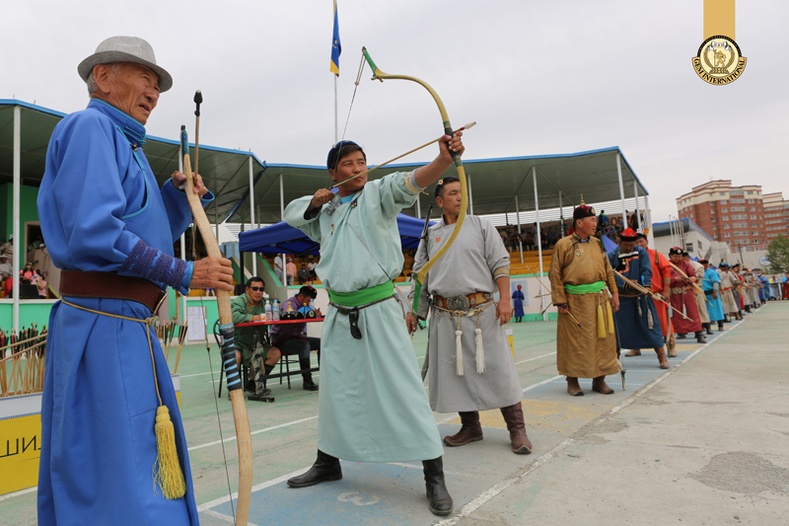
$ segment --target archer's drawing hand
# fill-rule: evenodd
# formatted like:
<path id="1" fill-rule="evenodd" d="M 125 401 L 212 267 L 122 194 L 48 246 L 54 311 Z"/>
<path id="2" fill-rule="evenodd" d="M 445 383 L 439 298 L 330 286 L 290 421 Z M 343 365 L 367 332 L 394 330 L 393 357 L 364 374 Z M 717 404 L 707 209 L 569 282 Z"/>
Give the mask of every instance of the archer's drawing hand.
<path id="1" fill-rule="evenodd" d="M 317 208 L 319 208 L 330 201 L 335 196 L 329 189 L 325 188 L 321 188 L 316 191 L 310 203 L 309 208 L 311 210 Z"/>

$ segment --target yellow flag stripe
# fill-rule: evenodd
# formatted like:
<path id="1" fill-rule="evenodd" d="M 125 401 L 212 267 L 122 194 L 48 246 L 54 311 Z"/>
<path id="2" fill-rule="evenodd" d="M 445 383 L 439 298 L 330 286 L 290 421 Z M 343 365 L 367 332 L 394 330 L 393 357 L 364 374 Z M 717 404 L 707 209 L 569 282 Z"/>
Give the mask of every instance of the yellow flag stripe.
<path id="1" fill-rule="evenodd" d="M 704 39 L 717 35 L 723 35 L 735 40 L 735 0 L 704 0 Z"/>

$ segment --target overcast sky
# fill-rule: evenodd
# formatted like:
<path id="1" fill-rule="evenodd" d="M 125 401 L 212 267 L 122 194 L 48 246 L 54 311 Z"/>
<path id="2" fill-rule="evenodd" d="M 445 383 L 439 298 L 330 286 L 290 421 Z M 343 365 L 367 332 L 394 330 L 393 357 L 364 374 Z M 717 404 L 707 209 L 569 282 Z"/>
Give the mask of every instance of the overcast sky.
<path id="1" fill-rule="evenodd" d="M 789 68 L 786 43 L 789 3 L 785 0 L 750 0 L 737 2 L 735 38 L 748 62 L 742 77 L 728 86 L 710 86 L 696 75 L 690 63 L 703 39 L 703 0 L 555 0 L 457 0 L 451 3 L 428 0 L 338 0 L 342 49 L 339 94 L 340 135 L 345 124 L 364 44 L 382 71 L 417 76 L 432 85 L 440 95 L 456 128 L 472 120 L 479 124 L 465 135 L 467 159 L 572 153 L 618 145 L 649 193 L 654 222 L 676 215 L 675 197 L 711 179 L 731 179 L 735 185 L 760 184 L 764 192 L 780 191 L 789 199 L 786 152 L 789 148 Z M 67 113 L 84 108 L 88 95 L 75 67 L 106 37 L 119 34 L 141 36 L 153 45 L 159 62 L 174 78 L 174 88 L 163 95 L 147 126 L 148 134 L 175 139 L 182 123 L 194 133 L 194 90 L 203 91 L 200 143 L 252 151 L 266 162 L 321 165 L 334 139 L 334 82 L 329 66 L 332 26 L 331 0 L 257 0 L 130 2 L 82 0 L 28 0 L 4 3 L 0 48 L 0 98 L 15 98 Z M 429 94 L 415 84 L 401 81 L 371 82 L 367 67 L 357 91 L 345 137 L 363 143 L 371 163 L 382 162 L 441 134 L 440 116 Z M 407 161 L 428 161 L 435 156 L 436 148 L 412 155 Z"/>

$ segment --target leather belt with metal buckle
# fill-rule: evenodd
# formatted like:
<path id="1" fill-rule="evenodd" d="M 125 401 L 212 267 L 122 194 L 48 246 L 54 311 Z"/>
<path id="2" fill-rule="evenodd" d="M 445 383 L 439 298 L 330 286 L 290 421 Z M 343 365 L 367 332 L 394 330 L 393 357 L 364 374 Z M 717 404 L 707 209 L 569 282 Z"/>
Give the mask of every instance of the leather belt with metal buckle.
<path id="1" fill-rule="evenodd" d="M 439 307 L 446 310 L 455 311 L 466 311 L 479 305 L 492 301 L 493 297 L 492 293 L 486 292 L 476 292 L 466 295 L 457 296 L 446 298 L 439 295 L 434 295 L 434 303 Z"/>

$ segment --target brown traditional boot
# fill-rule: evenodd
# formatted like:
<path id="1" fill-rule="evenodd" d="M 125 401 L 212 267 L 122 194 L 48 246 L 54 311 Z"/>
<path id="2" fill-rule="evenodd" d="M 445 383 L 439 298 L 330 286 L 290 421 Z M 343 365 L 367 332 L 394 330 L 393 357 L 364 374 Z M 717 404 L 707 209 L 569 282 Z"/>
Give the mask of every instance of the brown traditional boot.
<path id="1" fill-rule="evenodd" d="M 667 346 L 668 346 L 668 356 L 671 357 L 677 357 L 676 345 L 673 334 L 671 334 L 669 338 Z"/>
<path id="2" fill-rule="evenodd" d="M 500 410 L 504 418 L 510 433 L 511 447 L 513 452 L 517 454 L 531 454 L 533 446 L 528 437 L 525 428 L 524 418 L 522 410 L 522 402 L 517 402 L 516 404 L 506 407 L 501 408 Z"/>
<path id="3" fill-rule="evenodd" d="M 658 348 L 660 349 L 655 349 L 659 362 L 659 367 L 662 369 L 669 369 L 670 366 L 667 357 L 665 347 Z"/>
<path id="4" fill-rule="evenodd" d="M 444 437 L 443 442 L 448 446 L 453 447 L 462 446 L 475 441 L 479 441 L 483 439 L 482 429 L 480 423 L 478 411 L 472 411 L 470 412 L 459 412 L 462 426 L 459 432 L 453 435 Z"/>

